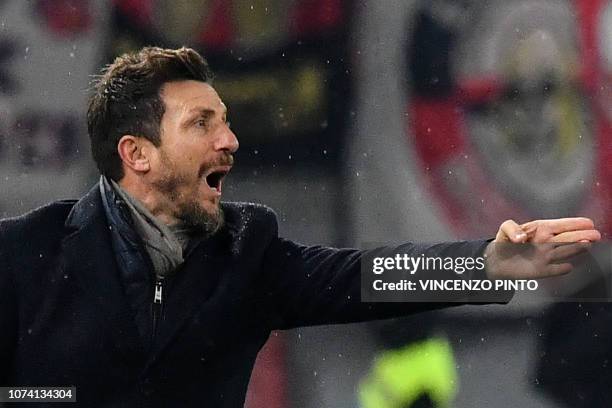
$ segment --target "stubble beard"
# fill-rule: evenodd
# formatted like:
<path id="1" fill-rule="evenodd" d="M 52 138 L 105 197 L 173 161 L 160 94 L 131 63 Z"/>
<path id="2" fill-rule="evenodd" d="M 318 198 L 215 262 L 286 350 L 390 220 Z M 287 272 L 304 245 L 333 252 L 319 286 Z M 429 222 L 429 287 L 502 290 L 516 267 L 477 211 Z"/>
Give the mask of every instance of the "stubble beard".
<path id="1" fill-rule="evenodd" d="M 188 177 L 179 173 L 164 153 L 160 158 L 166 169 L 166 175 L 153 183 L 154 188 L 163 195 L 169 203 L 174 203 L 175 207 L 173 216 L 179 220 L 182 227 L 197 230 L 206 236 L 210 236 L 217 232 L 224 224 L 224 216 L 222 208 L 218 203 L 215 207 L 215 211 L 211 212 L 195 199 L 197 192 L 193 192 L 189 195 L 182 194 L 180 191 L 181 186 L 188 184 Z"/>

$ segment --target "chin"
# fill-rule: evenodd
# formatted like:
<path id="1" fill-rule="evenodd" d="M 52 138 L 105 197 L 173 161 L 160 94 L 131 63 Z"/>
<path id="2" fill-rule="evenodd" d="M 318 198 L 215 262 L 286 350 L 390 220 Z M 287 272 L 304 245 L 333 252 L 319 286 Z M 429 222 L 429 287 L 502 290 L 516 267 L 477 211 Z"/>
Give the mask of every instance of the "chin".
<path id="1" fill-rule="evenodd" d="M 202 206 L 203 210 L 208 213 L 212 216 L 214 216 L 218 215 L 221 211 L 220 199 L 216 198 L 212 198 L 214 199 L 210 199 L 206 200 Z"/>
<path id="2" fill-rule="evenodd" d="M 223 224 L 224 220 L 223 212 L 220 206 L 220 200 L 216 199 L 210 200 L 210 199 L 203 202 L 192 201 L 179 206 L 179 211 L 177 215 L 177 218 L 181 219 L 184 225 L 194 228 L 200 229 L 207 235 L 211 235 L 220 229 Z"/>

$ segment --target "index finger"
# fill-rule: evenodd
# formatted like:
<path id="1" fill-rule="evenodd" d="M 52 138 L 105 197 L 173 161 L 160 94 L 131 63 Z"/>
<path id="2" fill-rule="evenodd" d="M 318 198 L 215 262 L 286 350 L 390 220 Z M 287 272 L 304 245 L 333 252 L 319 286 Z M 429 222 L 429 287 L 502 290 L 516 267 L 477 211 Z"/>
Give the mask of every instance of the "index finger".
<path id="1" fill-rule="evenodd" d="M 578 230 L 576 231 L 570 231 L 558 234 L 551 238 L 548 242 L 556 242 L 567 243 L 584 241 L 589 242 L 593 242 L 601 240 L 601 233 L 597 230 Z"/>
<path id="2" fill-rule="evenodd" d="M 553 234 L 557 234 L 570 231 L 587 230 L 594 230 L 594 222 L 590 218 L 582 217 L 572 217 L 570 218 L 551 219 L 532 221 L 521 225 L 522 229 L 529 230 L 537 223 L 542 224 L 549 228 Z"/>

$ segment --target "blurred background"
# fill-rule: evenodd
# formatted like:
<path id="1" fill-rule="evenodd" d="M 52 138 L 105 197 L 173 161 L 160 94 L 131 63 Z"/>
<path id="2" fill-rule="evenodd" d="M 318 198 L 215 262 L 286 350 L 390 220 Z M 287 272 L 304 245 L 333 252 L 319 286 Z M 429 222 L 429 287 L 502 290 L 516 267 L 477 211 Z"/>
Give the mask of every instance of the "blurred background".
<path id="1" fill-rule="evenodd" d="M 214 85 L 229 108 L 229 118 L 242 146 L 225 191 L 226 199 L 261 202 L 273 207 L 279 215 L 282 235 L 301 242 L 345 246 L 412 241 L 442 241 L 493 236 L 502 220 L 584 215 L 592 217 L 606 234 L 612 229 L 612 1 L 606 0 L 133 0 L 0 0 L 0 217 L 20 214 L 54 199 L 79 197 L 98 179 L 90 154 L 84 119 L 91 76 L 118 55 L 148 45 L 194 47 L 204 54 L 217 74 Z M 273 334 L 258 360 L 247 399 L 247 407 L 524 407 L 605 406 L 612 384 L 612 314 L 606 305 L 515 303 L 507 306 L 466 306 L 409 318 L 364 324 L 308 328 Z"/>

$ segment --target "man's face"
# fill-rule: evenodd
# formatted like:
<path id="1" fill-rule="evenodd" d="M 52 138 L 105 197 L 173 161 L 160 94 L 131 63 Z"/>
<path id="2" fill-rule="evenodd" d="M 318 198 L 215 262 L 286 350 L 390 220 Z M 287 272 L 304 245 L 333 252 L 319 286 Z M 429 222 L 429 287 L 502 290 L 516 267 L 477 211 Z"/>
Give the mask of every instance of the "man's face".
<path id="1" fill-rule="evenodd" d="M 151 161 L 151 183 L 154 189 L 161 194 L 170 212 L 186 226 L 202 227 L 209 232 L 213 232 L 221 225 L 223 218 L 220 207 L 223 180 L 233 165 L 233 154 L 238 148 L 237 138 L 228 126 L 226 108 L 215 90 L 210 85 L 198 81 L 188 80 L 165 83 L 161 91 L 161 96 L 165 106 L 165 112 L 161 121 L 161 143 Z"/>

